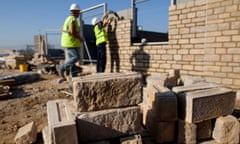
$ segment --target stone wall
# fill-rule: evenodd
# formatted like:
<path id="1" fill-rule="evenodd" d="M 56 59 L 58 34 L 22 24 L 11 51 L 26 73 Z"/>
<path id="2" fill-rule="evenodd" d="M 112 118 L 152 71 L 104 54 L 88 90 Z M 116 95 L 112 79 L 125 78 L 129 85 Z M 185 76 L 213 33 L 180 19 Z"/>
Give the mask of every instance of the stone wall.
<path id="1" fill-rule="evenodd" d="M 171 70 L 176 69 L 180 70 L 181 75 L 186 75 L 199 76 L 205 78 L 207 81 L 221 84 L 235 88 L 240 88 L 240 4 L 240 0 L 200 0 L 173 5 L 169 7 L 169 42 L 156 44 L 149 43 L 141 44 L 131 44 L 131 20 L 126 20 L 118 21 L 118 23 L 112 27 L 109 36 L 110 41 L 108 45 L 107 58 L 107 67 L 106 71 L 127 71 L 131 70 L 149 73 L 167 73 Z"/>

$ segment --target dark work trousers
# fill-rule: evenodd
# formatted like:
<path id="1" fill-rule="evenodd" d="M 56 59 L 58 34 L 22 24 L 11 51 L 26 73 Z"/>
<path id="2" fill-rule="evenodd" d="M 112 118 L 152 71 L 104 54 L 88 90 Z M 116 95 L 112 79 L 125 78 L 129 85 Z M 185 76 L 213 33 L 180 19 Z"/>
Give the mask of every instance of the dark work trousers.
<path id="1" fill-rule="evenodd" d="M 106 43 L 104 42 L 105 43 L 100 43 L 97 47 L 97 65 L 96 69 L 99 74 L 99 72 L 103 72 L 105 71 L 106 63 Z"/>

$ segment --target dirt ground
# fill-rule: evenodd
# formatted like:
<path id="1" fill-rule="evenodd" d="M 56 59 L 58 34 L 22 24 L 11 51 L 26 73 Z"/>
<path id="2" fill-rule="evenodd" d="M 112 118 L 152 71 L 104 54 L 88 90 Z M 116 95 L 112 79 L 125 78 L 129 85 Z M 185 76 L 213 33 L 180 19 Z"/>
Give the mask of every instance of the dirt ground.
<path id="1" fill-rule="evenodd" d="M 13 94 L 13 95 L 10 99 L 0 100 L 0 144 L 14 144 L 14 138 L 19 128 L 33 121 L 34 121 L 37 127 L 38 135 L 36 144 L 43 144 L 42 136 L 41 131 L 47 124 L 47 114 L 46 105 L 47 101 L 60 98 L 69 99 L 73 98 L 61 92 L 61 90 L 67 89 L 68 85 L 66 82 L 61 84 L 57 83 L 58 76 L 54 74 L 41 74 L 41 80 L 31 83 L 16 86 L 12 86 L 10 90 Z M 0 74 L 0 76 L 6 75 L 10 75 L 20 73 L 19 70 L 10 70 Z M 238 118 L 240 117 L 240 111 L 234 111 L 234 115 Z"/>
<path id="2" fill-rule="evenodd" d="M 37 127 L 38 135 L 38 139 L 36 143 L 38 144 L 42 144 L 43 142 L 42 138 L 41 131 L 47 124 L 47 116 L 46 105 L 47 101 L 60 98 L 71 99 L 70 97 L 60 91 L 68 87 L 67 83 L 58 84 L 57 82 L 58 76 L 54 74 L 48 75 L 50 74 L 43 74 L 40 81 L 38 81 L 31 83 L 15 86 L 11 86 L 10 90 L 13 94 L 10 99 L 0 100 L 0 144 L 11 144 L 15 143 L 14 138 L 19 128 L 33 121 L 34 121 Z M 0 76 L 7 75 L 11 75 L 19 72 L 19 70 L 10 70 L 0 74 Z"/>

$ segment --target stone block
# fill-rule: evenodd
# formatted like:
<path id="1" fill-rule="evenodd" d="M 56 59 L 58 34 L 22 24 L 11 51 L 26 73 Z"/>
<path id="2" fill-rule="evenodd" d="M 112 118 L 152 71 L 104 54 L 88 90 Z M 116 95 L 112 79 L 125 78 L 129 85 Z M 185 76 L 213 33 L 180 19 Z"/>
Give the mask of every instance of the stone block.
<path id="1" fill-rule="evenodd" d="M 219 143 L 239 144 L 239 135 L 240 125 L 238 119 L 231 115 L 227 115 L 229 116 L 222 116 L 218 118 L 217 118 L 213 132 L 213 133 L 212 137 Z"/>
<path id="2" fill-rule="evenodd" d="M 26 125 L 20 128 L 17 133 L 14 139 L 16 143 L 17 144 L 31 144 L 35 142 L 36 142 L 37 132 L 36 126 L 35 126 L 34 122 L 31 122 Z"/>
<path id="3" fill-rule="evenodd" d="M 212 137 L 212 128 L 213 130 L 212 121 L 210 120 L 206 120 L 198 123 L 196 123 L 197 127 L 197 140 L 201 141 L 209 139 Z"/>
<path id="4" fill-rule="evenodd" d="M 201 83 L 205 82 L 205 79 L 200 77 L 186 76 L 180 76 L 183 78 L 181 78 L 184 84 L 184 86 L 190 86 L 197 83 Z"/>
<path id="5" fill-rule="evenodd" d="M 172 91 L 178 94 L 179 93 L 192 91 L 199 90 L 208 89 L 218 87 L 219 87 L 221 86 L 216 84 L 210 83 L 195 83 L 195 84 L 184 86 L 177 86 L 172 88 Z"/>
<path id="6" fill-rule="evenodd" d="M 168 122 L 177 120 L 178 116 L 177 103 L 177 96 L 167 88 L 165 87 L 158 86 L 154 85 L 150 86 L 149 87 L 149 99 L 153 102 L 149 103 L 153 106 L 151 106 L 156 119 L 156 121 L 168 121 Z"/>
<path id="7" fill-rule="evenodd" d="M 75 118 L 71 111 L 70 112 L 70 107 L 71 107 L 67 99 L 61 99 L 57 100 L 47 101 L 47 106 L 48 124 L 50 137 L 54 144 L 60 144 L 58 143 L 65 144 L 70 144 L 68 143 L 74 144 L 78 144 L 77 132 Z"/>
<path id="8" fill-rule="evenodd" d="M 232 89 L 224 88 L 218 87 L 220 88 L 214 88 L 202 90 L 198 90 L 191 92 L 182 93 L 178 95 L 179 114 L 179 118 L 186 121 L 190 123 L 197 123 L 206 120 L 212 119 L 224 115 L 232 114 L 234 108 L 235 102 L 236 93 Z"/>
<path id="9" fill-rule="evenodd" d="M 90 77 L 85 79 L 74 81 L 73 82 L 73 92 L 75 109 L 79 112 L 94 111 L 112 108 L 116 108 L 130 106 L 135 106 L 142 102 L 142 89 L 143 87 L 141 75 L 136 73 L 118 73 L 120 74 L 115 74 L 115 76 L 110 76 L 98 74 L 95 75 L 94 78 L 90 78 Z"/>
<path id="10" fill-rule="evenodd" d="M 176 134 L 175 129 L 176 129 L 175 126 L 176 126 L 175 122 L 156 122 L 155 128 L 156 128 L 154 136 L 156 142 L 159 143 L 170 143 L 175 142 L 175 132 Z"/>
<path id="11" fill-rule="evenodd" d="M 194 123 L 189 123 L 182 120 L 179 120 L 178 123 L 178 131 L 177 142 L 183 144 L 196 144 L 197 142 L 197 125 L 193 124 Z"/>
<path id="12" fill-rule="evenodd" d="M 113 138 L 135 134 L 141 131 L 140 112 L 140 108 L 137 106 L 133 106 L 135 107 L 131 107 L 112 109 L 89 112 L 84 112 L 80 113 L 77 117 L 78 137 L 80 142 L 95 141 L 96 141 Z"/>

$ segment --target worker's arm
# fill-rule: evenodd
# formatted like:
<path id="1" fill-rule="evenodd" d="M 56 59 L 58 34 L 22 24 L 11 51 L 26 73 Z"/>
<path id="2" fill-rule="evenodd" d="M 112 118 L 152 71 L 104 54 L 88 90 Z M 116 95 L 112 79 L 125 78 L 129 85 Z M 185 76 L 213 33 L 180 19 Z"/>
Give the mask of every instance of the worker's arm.
<path id="1" fill-rule="evenodd" d="M 69 33 L 81 41 L 83 41 L 82 37 L 81 37 L 79 32 L 77 32 L 75 26 L 74 22 L 73 21 L 70 25 L 70 29 Z"/>

